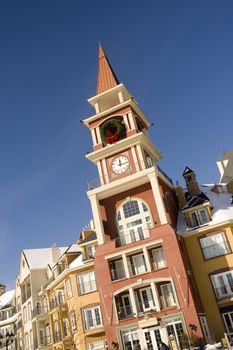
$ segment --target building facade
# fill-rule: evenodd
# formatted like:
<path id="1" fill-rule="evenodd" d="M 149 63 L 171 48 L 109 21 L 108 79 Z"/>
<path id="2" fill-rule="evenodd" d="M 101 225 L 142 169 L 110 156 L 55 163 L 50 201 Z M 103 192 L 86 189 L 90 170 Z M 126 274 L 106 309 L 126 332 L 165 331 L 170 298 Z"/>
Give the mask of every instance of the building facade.
<path id="1" fill-rule="evenodd" d="M 38 294 L 37 311 L 37 318 L 40 320 L 38 332 L 39 336 L 39 346 L 44 345 L 47 349 L 62 350 L 74 349 L 87 350 L 105 350 L 105 337 L 103 321 L 100 309 L 100 303 L 95 276 L 94 267 L 94 255 L 96 243 L 96 236 L 94 231 L 90 230 L 86 230 L 80 233 L 79 242 L 79 246 L 76 244 L 70 246 L 51 269 L 49 275 L 49 281 Z M 44 344 L 41 343 L 44 338 Z"/>
<path id="2" fill-rule="evenodd" d="M 36 303 L 38 299 L 37 295 L 43 285 L 47 284 L 48 278 L 47 271 L 49 266 L 53 266 L 68 247 L 51 247 L 53 248 L 33 249 L 29 249 L 21 251 L 20 264 L 20 271 L 18 276 L 16 279 L 16 287 L 15 291 L 17 315 L 16 327 L 18 350 L 38 349 L 39 345 L 38 341 L 39 337 L 38 330 L 38 319 L 34 319 L 34 309 L 36 309 Z"/>
<path id="3" fill-rule="evenodd" d="M 1 284 L 0 285 L 0 349 L 4 349 L 9 348 L 17 349 L 17 344 L 15 334 L 15 326 L 17 317 L 16 313 L 15 302 L 15 292 L 14 290 L 8 291 L 5 290 L 5 286 Z"/>
<path id="4" fill-rule="evenodd" d="M 100 306 L 105 327 L 108 349 L 158 349 L 161 341 L 169 343 L 170 336 L 178 347 L 185 347 L 184 341 L 190 342 L 191 337 L 201 340 L 205 335 L 200 320 L 205 317 L 191 275 L 183 258 L 179 241 L 175 231 L 178 213 L 178 208 L 175 191 L 171 180 L 159 167 L 157 163 L 162 155 L 149 138 L 148 129 L 151 124 L 125 86 L 118 81 L 101 46 L 99 52 L 97 95 L 87 101 L 95 108 L 95 114 L 82 122 L 90 129 L 93 142 L 93 152 L 87 154 L 86 158 L 97 166 L 99 177 L 99 183 L 90 182 L 88 194 L 91 204 L 98 244 L 95 254 L 95 272 L 100 295 Z"/>
<path id="5" fill-rule="evenodd" d="M 230 343 L 233 339 L 233 221 L 232 180 L 228 183 L 224 183 L 204 185 L 199 185 L 196 179 L 196 173 L 187 166 L 183 174 L 186 184 L 186 189 L 182 189 L 179 185 L 177 192 L 180 204 L 180 213 L 178 225 L 178 231 L 182 236 L 189 258 L 207 320 L 203 320 L 203 326 L 207 334 L 208 342 L 220 341 L 226 332 Z M 223 175 L 221 169 L 221 178 L 227 179 Z"/>

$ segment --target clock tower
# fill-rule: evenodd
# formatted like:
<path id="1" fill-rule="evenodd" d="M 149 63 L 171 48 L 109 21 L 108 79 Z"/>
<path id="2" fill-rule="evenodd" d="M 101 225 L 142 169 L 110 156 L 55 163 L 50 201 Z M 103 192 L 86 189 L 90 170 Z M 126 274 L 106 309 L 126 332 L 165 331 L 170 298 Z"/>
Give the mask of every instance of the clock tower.
<path id="1" fill-rule="evenodd" d="M 151 122 L 144 114 L 131 93 L 117 78 L 101 45 L 99 45 L 97 95 L 87 100 L 95 108 L 95 114 L 81 121 L 90 129 L 94 150 L 85 157 L 97 166 L 99 177 L 98 183 L 90 183 L 87 194 L 90 199 L 98 244 L 95 255 L 95 271 L 101 302 L 101 307 L 108 345 L 108 349 L 158 349 L 160 341 L 169 342 L 169 336 L 173 335 L 175 343 L 180 347 L 183 333 L 189 335 L 188 323 L 197 325 L 197 336 L 203 336 L 198 314 L 202 310 L 192 277 L 191 272 L 187 273 L 187 266 L 181 254 L 181 247 L 175 231 L 178 213 L 177 200 L 171 179 L 161 170 L 157 163 L 161 158 L 160 152 L 150 140 L 148 133 Z"/>

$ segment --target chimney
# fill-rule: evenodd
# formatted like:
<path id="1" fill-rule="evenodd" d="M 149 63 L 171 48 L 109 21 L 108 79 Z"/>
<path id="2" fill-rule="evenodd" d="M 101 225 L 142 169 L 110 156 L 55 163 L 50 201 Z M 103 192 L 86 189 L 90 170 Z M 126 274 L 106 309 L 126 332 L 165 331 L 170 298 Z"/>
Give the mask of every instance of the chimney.
<path id="1" fill-rule="evenodd" d="M 6 286 L 2 284 L 0 284 L 0 296 L 3 295 L 6 291 Z"/>
<path id="2" fill-rule="evenodd" d="M 185 206 L 186 202 L 185 194 L 184 193 L 183 188 L 179 185 L 178 181 L 177 183 L 176 192 L 179 204 L 179 209 L 181 209 Z"/>
<path id="3" fill-rule="evenodd" d="M 185 179 L 188 191 L 191 197 L 196 196 L 200 194 L 200 190 L 198 184 L 196 180 L 196 176 L 195 172 L 188 167 L 186 165 L 186 167 L 182 175 L 184 178 Z"/>

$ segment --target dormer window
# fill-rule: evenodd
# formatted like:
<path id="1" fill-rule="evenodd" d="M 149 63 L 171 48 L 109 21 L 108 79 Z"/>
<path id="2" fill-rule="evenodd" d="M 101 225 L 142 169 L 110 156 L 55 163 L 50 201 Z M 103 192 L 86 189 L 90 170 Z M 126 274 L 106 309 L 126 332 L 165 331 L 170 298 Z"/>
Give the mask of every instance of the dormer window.
<path id="1" fill-rule="evenodd" d="M 87 259 L 93 259 L 94 257 L 94 256 L 96 249 L 97 245 L 95 244 L 91 244 L 93 245 L 89 245 L 86 247 L 86 251 Z"/>
<path id="2" fill-rule="evenodd" d="M 193 227 L 199 226 L 204 224 L 210 221 L 210 218 L 208 213 L 206 209 L 201 209 L 190 213 L 191 225 Z"/>

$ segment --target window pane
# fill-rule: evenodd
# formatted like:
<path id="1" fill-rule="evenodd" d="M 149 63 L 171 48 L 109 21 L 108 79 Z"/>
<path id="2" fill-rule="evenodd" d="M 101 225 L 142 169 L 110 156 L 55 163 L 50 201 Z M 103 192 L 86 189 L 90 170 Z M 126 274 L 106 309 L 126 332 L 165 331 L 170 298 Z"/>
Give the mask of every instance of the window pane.
<path id="1" fill-rule="evenodd" d="M 162 268 L 166 266 L 166 262 L 164 256 L 163 249 L 161 248 L 156 248 L 158 249 L 153 250 L 152 254 L 153 254 L 154 261 L 156 265 L 157 269 Z"/>
<path id="2" fill-rule="evenodd" d="M 139 214 L 140 212 L 139 208 L 138 203 L 137 201 L 130 201 L 128 202 L 123 205 L 123 209 L 125 218 L 126 218 Z"/>
<path id="3" fill-rule="evenodd" d="M 146 212 L 148 211 L 148 207 L 142 202 L 143 211 Z"/>
<path id="4" fill-rule="evenodd" d="M 162 285 L 161 288 L 164 300 L 165 307 L 170 307 L 175 305 L 176 304 L 174 296 L 173 291 L 172 285 L 170 283 L 168 284 Z"/>
<path id="5" fill-rule="evenodd" d="M 209 259 L 215 257 L 227 254 L 230 250 L 229 249 L 228 244 L 223 233 L 219 233 L 214 235 L 200 239 L 200 241 L 205 259 Z"/>

